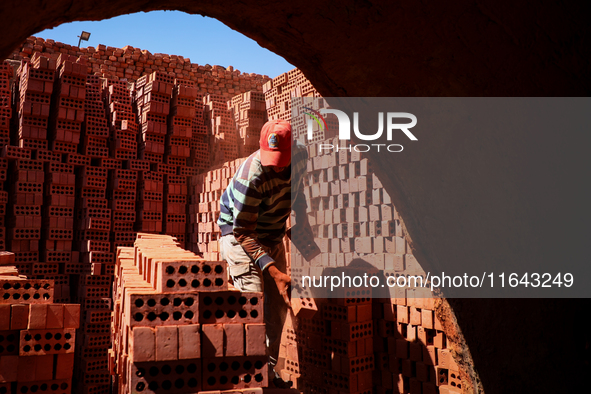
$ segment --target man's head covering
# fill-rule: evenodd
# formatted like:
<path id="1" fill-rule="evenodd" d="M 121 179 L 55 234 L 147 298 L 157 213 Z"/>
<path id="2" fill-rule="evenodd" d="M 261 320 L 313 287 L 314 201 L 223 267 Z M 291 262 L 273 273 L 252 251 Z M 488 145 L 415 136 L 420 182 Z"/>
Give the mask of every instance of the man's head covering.
<path id="1" fill-rule="evenodd" d="M 291 160 L 292 134 L 291 124 L 284 120 L 272 120 L 265 123 L 261 131 L 260 140 L 260 150 L 261 164 L 264 166 L 272 166 L 285 167 L 289 165 Z"/>

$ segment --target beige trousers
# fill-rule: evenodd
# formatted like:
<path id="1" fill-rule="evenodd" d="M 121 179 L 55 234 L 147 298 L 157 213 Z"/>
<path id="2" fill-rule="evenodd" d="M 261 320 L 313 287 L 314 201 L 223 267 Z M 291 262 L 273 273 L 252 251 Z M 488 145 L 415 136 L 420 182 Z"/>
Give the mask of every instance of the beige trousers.
<path id="1" fill-rule="evenodd" d="M 287 307 L 273 280 L 267 271 L 263 272 L 248 255 L 231 233 L 219 239 L 221 258 L 228 262 L 228 270 L 236 288 L 244 292 L 264 292 L 264 321 L 266 325 L 266 340 L 270 366 L 274 367 L 277 363 L 280 345 L 281 336 L 287 312 Z M 280 242 L 275 246 L 271 247 L 263 246 L 264 250 L 275 260 L 275 265 L 281 272 L 286 273 L 286 258 L 284 244 Z"/>

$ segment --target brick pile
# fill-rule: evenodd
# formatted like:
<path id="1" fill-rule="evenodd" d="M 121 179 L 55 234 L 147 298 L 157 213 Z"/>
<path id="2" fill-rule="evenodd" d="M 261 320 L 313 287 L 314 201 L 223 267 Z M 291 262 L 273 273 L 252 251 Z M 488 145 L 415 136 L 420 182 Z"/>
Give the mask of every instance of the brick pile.
<path id="1" fill-rule="evenodd" d="M 5 220 L 6 208 L 8 200 L 8 192 L 0 189 L 0 251 L 5 251 L 7 246 L 6 239 L 6 225 Z M 0 158 L 0 182 L 3 186 L 5 181 L 7 178 L 7 160 L 4 158 Z"/>
<path id="2" fill-rule="evenodd" d="M 35 53 L 42 53 L 48 56 L 56 56 L 62 53 L 82 58 L 86 60 L 88 74 L 96 75 L 103 78 L 126 79 L 130 81 L 135 81 L 140 77 L 157 71 L 172 75 L 176 78 L 193 81 L 202 93 L 211 93 L 225 96 L 226 100 L 237 94 L 252 90 L 261 91 L 263 85 L 270 77 L 252 73 L 242 73 L 231 66 L 225 68 L 220 66 L 200 65 L 192 62 L 187 58 L 181 56 L 164 54 L 153 54 L 146 50 L 129 46 L 122 48 L 116 48 L 100 44 L 95 47 L 80 48 L 51 40 L 38 37 L 30 37 L 11 55 L 10 59 L 29 61 Z"/>
<path id="3" fill-rule="evenodd" d="M 239 153 L 241 157 L 246 157 L 259 149 L 260 132 L 264 124 L 267 120 L 267 113 L 265 105 L 265 96 L 261 92 L 251 91 L 233 97 L 228 103 L 228 109 L 232 112 L 234 121 L 238 128 L 239 134 Z"/>
<path id="4" fill-rule="evenodd" d="M 199 391 L 226 390 L 262 387 L 267 385 L 267 364 L 261 293 L 242 293 L 228 287 L 226 262 L 205 260 L 181 248 L 173 237 L 139 233 L 134 248 L 122 248 L 118 250 L 115 288 L 113 289 L 114 309 L 112 324 L 113 348 L 110 353 L 112 369 L 119 392 L 155 392 L 194 393 Z"/>
<path id="5" fill-rule="evenodd" d="M 24 148 L 5 146 L 5 156 L 8 162 L 8 175 L 7 182 L 9 199 L 7 204 L 5 217 L 7 244 L 7 249 L 15 253 L 17 266 L 26 276 L 35 273 L 43 273 L 44 268 L 50 269 L 39 264 L 39 246 L 41 238 L 41 225 L 42 221 L 41 208 L 43 201 L 43 163 L 36 161 L 30 160 L 31 151 Z"/>
<path id="6" fill-rule="evenodd" d="M 81 135 L 81 129 L 82 123 L 85 119 L 86 81 L 87 74 L 86 65 L 82 63 L 78 63 L 78 58 L 62 54 L 57 58 L 57 69 L 51 104 L 49 124 L 48 133 L 49 131 L 50 150 L 65 153 L 77 153 Z"/>
<path id="7" fill-rule="evenodd" d="M 14 103 L 18 108 L 18 134 L 11 138 L 16 145 L 23 148 L 38 149 L 47 149 L 47 132 L 50 113 L 50 104 L 54 85 L 56 65 L 56 60 L 37 55 L 32 58 L 32 63 L 23 63 L 17 71 L 17 78 L 19 82 L 19 103 Z"/>
<path id="8" fill-rule="evenodd" d="M 314 299 L 308 291 L 301 292 L 302 298 L 291 300 L 297 317 L 286 322 L 280 355 L 283 378 L 293 380 L 304 392 L 323 393 L 335 391 L 354 393 L 371 392 L 373 387 L 380 393 L 462 393 L 462 384 L 459 368 L 454 362 L 446 343 L 446 335 L 434 312 L 435 300 L 427 288 L 396 288 L 388 298 L 369 298 L 373 288 L 340 288 L 332 299 Z M 351 276 L 372 273 L 386 278 L 404 275 L 426 276 L 414 257 L 406 241 L 403 222 L 366 158 L 359 152 L 344 150 L 319 152 L 317 142 L 326 141 L 334 146 L 340 145 L 336 137 L 336 119 L 326 115 L 328 129 L 318 127 L 314 122 L 314 138 L 309 147 L 309 158 L 304 190 L 308 205 L 308 214 L 315 242 L 324 253 L 307 262 L 304 249 L 294 254 L 290 265 L 295 287 L 301 286 L 297 279 L 303 275 L 317 276 L 346 273 Z M 322 98 L 297 69 L 268 81 L 263 87 L 269 119 L 286 119 L 291 121 L 295 138 L 306 141 L 307 124 L 303 115 L 307 107 L 317 108 L 326 106 Z M 364 262 L 362 269 L 349 266 L 353 260 Z"/>
<path id="9" fill-rule="evenodd" d="M 16 91 L 15 116 L 20 119 L 9 132 L 14 142 L 30 148 L 3 144 L 0 162 L 0 176 L 5 189 L 0 194 L 1 226 L 0 238 L 8 244 L 0 246 L 15 251 L 13 265 L 17 266 L 20 273 L 26 273 L 37 279 L 52 279 L 54 302 L 77 302 L 81 304 L 83 320 L 80 334 L 77 338 L 75 392 L 109 393 L 110 376 L 108 368 L 109 327 L 111 304 L 111 287 L 114 271 L 114 252 L 118 246 L 132 247 L 137 231 L 157 232 L 168 231 L 184 243 L 187 229 L 188 177 L 197 173 L 194 167 L 209 167 L 209 148 L 199 147 L 204 163 L 200 166 L 200 157 L 189 147 L 195 133 L 206 141 L 202 97 L 185 82 L 170 86 L 178 93 L 157 98 L 165 100 L 173 99 L 173 114 L 168 113 L 158 125 L 162 141 L 160 155 L 142 159 L 145 150 L 138 149 L 138 144 L 150 140 L 140 133 L 149 133 L 154 125 L 144 121 L 141 130 L 131 97 L 135 92 L 127 82 L 84 75 L 86 69 L 80 60 L 63 54 L 52 58 L 36 55 L 34 64 L 22 63 L 15 84 L 21 89 Z M 141 104 L 139 120 L 146 119 L 156 101 L 146 100 L 147 108 Z M 145 78 L 146 86 L 151 82 L 167 76 L 154 74 Z M 12 69 L 2 63 L 6 82 Z M 181 128 L 174 124 L 183 116 L 186 124 Z M 33 138 L 33 130 L 45 139 Z M 38 118 L 48 123 L 40 127 Z M 10 99 L 3 100 L 10 110 Z M 9 125 L 8 115 L 3 122 Z"/>
<path id="10" fill-rule="evenodd" d="M 166 136 L 166 150 L 165 163 L 178 166 L 186 166 L 190 153 L 190 141 L 193 135 L 193 124 L 195 120 L 197 110 L 195 102 L 199 94 L 192 81 L 182 80 L 176 80 L 172 94 L 170 118 L 168 121 L 168 132 Z"/>
<path id="11" fill-rule="evenodd" d="M 10 85 L 10 80 L 13 75 L 13 70 L 8 63 L 2 62 L 0 65 L 0 145 L 10 144 L 10 123 L 12 116 L 12 107 Z"/>
<path id="12" fill-rule="evenodd" d="M 140 78 L 135 85 L 135 102 L 137 107 L 138 119 L 140 119 L 141 135 L 139 149 L 139 158 L 152 163 L 163 163 L 163 159 L 165 151 L 165 139 L 167 132 L 167 119 L 170 112 L 170 103 L 174 82 L 174 78 L 166 74 L 157 72 Z"/>
<path id="13" fill-rule="evenodd" d="M 110 345 L 110 320 L 112 307 L 111 290 L 113 275 L 92 274 L 94 275 L 80 275 L 79 280 L 71 284 L 75 289 L 75 301 L 81 305 L 81 322 L 77 340 L 75 358 L 75 371 L 74 382 L 75 392 L 86 393 L 109 393 L 110 376 L 108 366 L 108 349 Z"/>
<path id="14" fill-rule="evenodd" d="M 208 169 L 211 164 L 209 130 L 205 123 L 203 95 L 198 93 L 194 103 L 195 107 L 195 117 L 193 121 L 193 132 L 190 141 L 190 147 L 191 151 L 190 162 L 191 167 L 198 171 L 202 171 Z"/>
<path id="15" fill-rule="evenodd" d="M 321 108 L 326 107 L 326 104 L 320 95 L 299 69 L 294 69 L 286 73 L 282 74 L 265 83 L 263 89 L 268 116 L 269 120 L 282 119 L 290 121 L 294 138 L 303 142 L 307 141 L 307 135 L 308 123 L 312 124 L 313 132 L 313 137 L 312 142 L 317 142 L 324 141 L 335 136 L 338 125 L 336 116 L 332 114 L 324 115 L 323 116 L 329 129 L 322 127 L 310 118 L 306 121 L 303 115 L 308 112 L 308 108 Z"/>
<path id="16" fill-rule="evenodd" d="M 16 267 L 10 265 L 14 260 L 14 254 L 0 251 L 0 392 L 7 393 L 48 392 L 66 394 L 71 393 L 76 333 L 80 319 L 80 305 L 55 303 L 53 280 L 31 279 L 18 274 Z"/>
<path id="17" fill-rule="evenodd" d="M 210 94 L 204 96 L 204 111 L 206 124 L 208 126 L 213 139 L 210 145 L 214 153 L 213 164 L 219 164 L 233 160 L 239 157 L 238 142 L 238 134 L 235 122 L 226 100 L 223 96 Z"/>
<path id="18" fill-rule="evenodd" d="M 129 169 L 110 169 L 108 178 L 109 206 L 112 213 L 111 230 L 110 234 L 111 252 L 115 252 L 117 247 L 122 246 L 131 246 L 135 237 L 134 228 L 136 217 L 136 194 L 138 179 L 138 171 Z M 105 242 L 104 247 L 108 246 Z"/>

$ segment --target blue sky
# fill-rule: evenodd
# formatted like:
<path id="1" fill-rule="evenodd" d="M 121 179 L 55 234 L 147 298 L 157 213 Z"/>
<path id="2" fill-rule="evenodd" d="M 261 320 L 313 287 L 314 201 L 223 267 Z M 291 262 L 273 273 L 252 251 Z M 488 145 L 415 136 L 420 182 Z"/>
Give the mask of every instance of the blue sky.
<path id="1" fill-rule="evenodd" d="M 120 48 L 128 45 L 155 53 L 178 55 L 188 58 L 194 63 L 227 66 L 231 65 L 242 72 L 252 72 L 270 76 L 271 78 L 295 68 L 279 56 L 261 47 L 253 40 L 231 29 L 217 20 L 199 15 L 191 15 L 177 11 L 154 11 L 125 15 L 102 21 L 88 21 L 67 23 L 52 29 L 45 30 L 33 35 L 46 39 L 50 39 L 74 46 L 78 44 L 78 37 L 82 31 L 91 32 L 89 42 L 82 41 L 81 47 L 95 47 L 99 44 Z"/>

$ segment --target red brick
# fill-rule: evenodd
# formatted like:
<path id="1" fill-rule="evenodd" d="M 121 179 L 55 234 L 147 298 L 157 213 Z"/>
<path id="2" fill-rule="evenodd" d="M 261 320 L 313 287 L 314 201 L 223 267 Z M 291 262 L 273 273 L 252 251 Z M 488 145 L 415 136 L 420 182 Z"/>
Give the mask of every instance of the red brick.
<path id="1" fill-rule="evenodd" d="M 27 328 L 29 311 L 29 305 L 19 304 L 11 304 L 11 309 L 10 330 L 23 330 Z"/>
<path id="2" fill-rule="evenodd" d="M 11 305 L 9 304 L 0 304 L 0 331 L 10 330 Z"/>
<path id="3" fill-rule="evenodd" d="M 411 378 L 409 382 L 410 382 L 410 394 L 422 394 L 422 384 L 419 380 L 415 378 Z"/>
<path id="4" fill-rule="evenodd" d="M 413 342 L 409 344 L 410 349 L 409 354 L 410 352 L 410 359 L 413 361 L 418 361 L 418 362 L 422 361 L 423 351 L 423 345 L 419 342 Z"/>
<path id="5" fill-rule="evenodd" d="M 224 357 L 224 330 L 222 324 L 202 324 L 202 358 Z"/>
<path id="6" fill-rule="evenodd" d="M 406 339 L 411 342 L 415 341 L 417 338 L 417 326 L 407 325 L 406 334 Z"/>
<path id="7" fill-rule="evenodd" d="M 160 326 L 155 328 L 156 336 L 156 361 L 178 360 L 178 333 L 177 326 Z"/>
<path id="8" fill-rule="evenodd" d="M 422 394 L 437 394 L 437 389 L 435 385 L 431 383 L 425 382 L 422 385 Z"/>
<path id="9" fill-rule="evenodd" d="M 64 327 L 64 309 L 63 304 L 49 304 L 47 307 L 47 318 L 46 327 L 47 329 L 62 328 Z"/>
<path id="10" fill-rule="evenodd" d="M 397 309 L 396 318 L 398 323 L 402 323 L 407 324 L 409 323 L 409 312 L 407 306 L 397 305 Z"/>
<path id="11" fill-rule="evenodd" d="M 246 356 L 264 356 L 266 353 L 266 329 L 265 324 L 245 324 L 246 336 Z"/>
<path id="12" fill-rule="evenodd" d="M 410 307 L 410 324 L 415 325 L 421 325 L 421 310 L 414 307 Z"/>
<path id="13" fill-rule="evenodd" d="M 264 356 L 260 357 L 220 358 L 203 359 L 203 370 L 207 371 L 207 378 L 203 378 L 203 391 L 249 388 L 249 392 L 253 387 L 266 387 L 268 383 L 268 358 Z M 223 362 L 224 365 L 232 364 L 236 362 L 237 369 L 231 368 L 220 368 Z M 246 379 L 246 375 L 251 375 L 247 378 Z"/>
<path id="14" fill-rule="evenodd" d="M 69 379 L 72 377 L 74 369 L 74 353 L 69 354 L 58 354 L 56 357 L 56 362 L 55 375 L 54 379 L 62 380 L 63 379 Z"/>
<path id="15" fill-rule="evenodd" d="M 396 357 L 402 359 L 407 359 L 409 356 L 409 347 L 408 342 L 404 339 L 397 339 L 396 342 Z"/>
<path id="16" fill-rule="evenodd" d="M 38 356 L 30 357 L 30 359 L 36 358 L 35 380 L 42 381 L 50 380 L 54 379 L 53 375 L 54 355 L 42 355 Z M 73 360 L 74 356 L 74 352 L 69 354 L 65 354 L 57 355 L 58 359 L 61 356 L 65 356 L 69 357 Z M 70 378 L 73 370 L 73 362 L 70 368 Z M 55 379 L 61 379 L 60 377 Z"/>
<path id="17" fill-rule="evenodd" d="M 80 304 L 65 304 L 64 307 L 63 324 L 64 328 L 76 328 L 76 329 L 80 327 Z"/>
<path id="18" fill-rule="evenodd" d="M 437 332 L 433 339 L 433 345 L 437 348 L 445 348 L 445 335 L 443 332 L 439 331 L 437 331 Z"/>
<path id="19" fill-rule="evenodd" d="M 435 367 L 435 374 L 434 379 L 431 380 L 434 381 L 437 386 L 444 386 L 448 384 L 448 370 L 444 368 L 439 367 Z"/>
<path id="20" fill-rule="evenodd" d="M 370 320 L 372 319 L 372 304 L 366 304 L 364 305 L 357 305 L 357 320 L 358 322 Z"/>
<path id="21" fill-rule="evenodd" d="M 155 330 L 149 327 L 133 327 L 130 350 L 130 358 L 135 362 L 156 361 L 155 334 Z"/>
<path id="22" fill-rule="evenodd" d="M 423 360 L 425 364 L 430 365 L 432 366 L 437 365 L 437 350 L 438 349 L 433 346 L 427 346 L 423 348 Z"/>
<path id="23" fill-rule="evenodd" d="M 245 330 L 244 325 L 239 323 L 237 324 L 223 324 L 224 333 L 225 337 L 225 341 L 224 356 L 228 357 L 239 356 L 244 356 L 245 354 L 244 344 Z M 247 343 L 247 351 L 248 349 L 248 342 Z M 248 353 L 245 355 L 249 355 Z"/>
<path id="24" fill-rule="evenodd" d="M 395 322 L 396 320 L 396 305 L 395 305 L 390 302 L 388 302 L 383 304 L 383 308 L 384 320 L 391 322 Z"/>
<path id="25" fill-rule="evenodd" d="M 38 357 L 29 357 L 25 358 L 23 357 L 18 364 L 17 380 L 20 382 L 31 382 L 36 380 L 35 374 L 37 367 Z"/>
<path id="26" fill-rule="evenodd" d="M 18 374 L 19 356 L 0 356 L 0 382 L 13 382 L 17 381 Z"/>
<path id="27" fill-rule="evenodd" d="M 179 359 L 192 359 L 201 357 L 201 332 L 199 324 L 193 324 L 189 325 L 178 325 L 179 349 Z"/>
<path id="28" fill-rule="evenodd" d="M 433 329 L 434 327 L 433 314 L 433 310 L 424 309 L 421 311 L 422 315 L 422 326 L 428 329 Z"/>
<path id="29" fill-rule="evenodd" d="M 76 330 L 72 329 L 48 329 L 44 330 L 20 330 L 19 353 L 22 356 L 33 356 L 53 354 L 72 353 L 74 352 Z"/>
<path id="30" fill-rule="evenodd" d="M 421 381 L 422 382 L 428 382 L 429 380 L 429 366 L 422 363 L 416 363 L 417 377 L 417 379 Z"/>
<path id="31" fill-rule="evenodd" d="M 46 329 L 47 311 L 47 304 L 31 304 L 30 307 L 28 323 L 28 329 Z"/>

